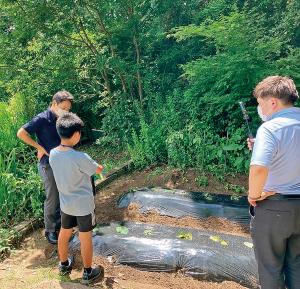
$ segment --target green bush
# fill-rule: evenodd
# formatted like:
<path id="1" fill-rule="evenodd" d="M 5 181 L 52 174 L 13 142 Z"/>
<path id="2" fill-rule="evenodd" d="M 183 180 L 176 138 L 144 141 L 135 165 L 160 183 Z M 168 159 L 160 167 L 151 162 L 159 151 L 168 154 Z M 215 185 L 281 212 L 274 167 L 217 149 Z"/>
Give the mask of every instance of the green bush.
<path id="1" fill-rule="evenodd" d="M 137 128 L 138 122 L 138 112 L 137 103 L 126 99 L 126 95 L 120 98 L 116 102 L 113 107 L 108 108 L 105 112 L 102 122 L 102 129 L 104 136 L 97 140 L 97 144 L 106 146 L 112 148 L 112 150 L 118 150 L 122 149 L 126 146 L 126 142 L 131 138 L 132 130 Z"/>
<path id="2" fill-rule="evenodd" d="M 138 129 L 133 130 L 130 140 L 128 137 L 128 151 L 136 166 L 140 168 L 148 165 L 154 163 L 168 162 L 168 164 L 175 167 L 184 168 L 192 167 L 218 174 L 224 174 L 224 172 L 246 172 L 249 164 L 249 153 L 246 148 L 245 142 L 246 138 L 246 132 L 244 127 L 238 128 L 234 126 L 228 127 L 223 135 L 220 135 L 214 126 L 210 126 L 204 121 L 200 121 L 192 117 L 193 109 L 188 107 L 186 100 L 178 90 L 173 94 L 164 98 L 158 96 L 154 96 L 149 103 L 148 107 L 143 112 L 138 114 L 140 118 Z"/>
<path id="3" fill-rule="evenodd" d="M 235 131 L 231 136 L 229 133 L 227 137 L 221 137 L 213 133 L 212 130 L 206 127 L 201 124 L 196 125 L 189 125 L 182 130 L 181 131 L 172 133 L 168 136 L 167 141 L 168 161 L 170 165 L 182 168 L 193 167 L 198 168 L 204 171 L 208 171 L 222 174 L 234 171 L 237 172 L 245 172 L 248 168 L 249 163 L 247 160 L 249 156 L 245 147 L 243 133 L 242 129 Z"/>
<path id="4" fill-rule="evenodd" d="M 12 225 L 29 217 L 39 217 L 42 213 L 43 192 L 40 179 L 34 167 L 30 166 L 25 166 L 16 169 L 14 172 L 6 172 L 2 170 L 0 174 L 0 204 L 1 208 L 0 217 L 0 224 L 7 226 Z"/>
<path id="5" fill-rule="evenodd" d="M 6 226 L 14 224 L 28 217 L 35 216 L 40 216 L 42 212 L 42 207 L 43 193 L 40 179 L 38 175 L 34 159 L 30 157 L 28 148 L 16 138 L 17 129 L 25 122 L 24 111 L 25 113 L 25 104 L 21 95 L 16 95 L 10 99 L 9 103 L 0 102 L 0 128 L 1 132 L 0 139 L 0 205 L 0 226 Z"/>
<path id="6" fill-rule="evenodd" d="M 162 162 L 166 159 L 165 136 L 162 131 L 162 126 L 157 126 L 154 124 L 148 125 L 142 117 L 140 124 L 140 130 L 139 134 L 135 131 L 133 131 L 132 136 L 132 142 L 128 146 L 128 150 L 132 160 L 134 161 L 135 166 L 140 167 L 144 167 L 149 164 Z"/>

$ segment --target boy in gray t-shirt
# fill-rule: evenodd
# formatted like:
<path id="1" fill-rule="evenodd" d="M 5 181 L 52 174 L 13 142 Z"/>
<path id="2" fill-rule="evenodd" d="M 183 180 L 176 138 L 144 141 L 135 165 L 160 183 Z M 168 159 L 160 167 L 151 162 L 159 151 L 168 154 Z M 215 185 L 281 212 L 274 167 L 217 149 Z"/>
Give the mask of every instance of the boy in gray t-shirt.
<path id="1" fill-rule="evenodd" d="M 92 230 L 95 225 L 95 217 L 94 212 L 95 206 L 92 186 L 90 178 L 94 173 L 99 174 L 103 171 L 103 166 L 99 165 L 86 154 L 72 149 L 80 140 L 83 123 L 81 119 L 76 115 L 72 113 L 64 113 L 57 121 L 56 125 L 57 131 L 61 139 L 61 144 L 57 147 L 51 150 L 50 155 L 49 162 L 53 171 L 59 193 L 61 213 L 61 228 L 58 240 L 58 249 L 60 262 L 59 265 L 59 271 L 61 275 L 66 275 L 71 273 L 73 262 L 73 258 L 68 256 L 68 243 L 73 231 L 73 227 L 78 226 L 81 246 L 81 255 L 83 260 L 84 270 L 82 279 L 82 283 L 88 284 L 104 275 L 104 272 L 98 267 L 92 268 L 93 247 L 92 242 Z"/>

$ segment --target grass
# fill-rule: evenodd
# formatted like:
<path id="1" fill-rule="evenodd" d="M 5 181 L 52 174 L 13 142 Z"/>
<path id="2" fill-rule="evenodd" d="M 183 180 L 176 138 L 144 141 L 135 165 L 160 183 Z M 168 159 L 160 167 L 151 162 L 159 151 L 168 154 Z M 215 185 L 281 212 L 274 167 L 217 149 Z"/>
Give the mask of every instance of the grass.
<path id="1" fill-rule="evenodd" d="M 46 268 L 37 268 L 32 272 L 26 274 L 26 278 L 22 278 L 22 280 L 21 281 L 20 279 L 20 275 L 23 276 L 22 267 L 18 268 L 19 269 L 14 268 L 14 270 L 6 270 L 7 272 L 5 278 L 3 278 L 0 282 L 0 287 L 3 288 L 10 288 L 12 280 L 16 280 L 13 288 L 18 289 L 29 289 L 38 284 L 46 280 L 57 280 L 61 281 L 59 276 L 56 271 L 51 268 L 52 267 Z M 19 283 L 17 280 L 20 280 Z"/>

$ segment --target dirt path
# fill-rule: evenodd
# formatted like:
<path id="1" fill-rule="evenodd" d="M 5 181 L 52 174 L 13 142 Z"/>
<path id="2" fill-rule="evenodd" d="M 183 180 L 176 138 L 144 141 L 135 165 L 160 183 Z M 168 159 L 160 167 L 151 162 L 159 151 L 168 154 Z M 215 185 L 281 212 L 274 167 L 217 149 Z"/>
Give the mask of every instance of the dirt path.
<path id="1" fill-rule="evenodd" d="M 42 230 L 38 230 L 26 239 L 20 249 L 13 251 L 10 257 L 0 264 L 0 289 L 49 289 L 82 289 L 87 288 L 79 283 L 81 276 L 81 265 L 80 258 L 77 258 L 76 267 L 71 274 L 69 279 L 59 277 L 57 267 L 58 260 L 55 254 L 55 247 L 48 245 L 43 236 Z M 116 208 L 116 201 L 120 194 L 136 187 L 151 186 L 158 186 L 167 187 L 173 185 L 178 188 L 188 189 L 182 183 L 186 183 L 187 176 L 179 176 L 176 173 L 168 171 L 158 174 L 154 168 L 140 172 L 136 172 L 128 176 L 123 177 L 113 183 L 108 187 L 100 191 L 96 198 L 96 213 L 98 223 L 125 220 L 131 220 L 152 223 L 163 223 L 175 226 L 187 226 L 197 228 L 207 228 L 225 232 L 233 232 L 244 235 L 248 235 L 247 228 L 238 226 L 220 219 L 197 220 L 189 218 L 178 219 L 162 217 L 153 212 L 146 215 L 140 215 L 136 207 L 132 207 L 127 210 L 121 210 Z M 96 257 L 93 263 L 105 266 L 105 277 L 103 281 L 95 285 L 94 288 L 113 289 L 214 289 L 243 289 L 244 287 L 233 282 L 212 283 L 212 282 L 198 281 L 190 277 L 183 276 L 180 272 L 176 274 L 144 272 L 136 269 L 125 266 L 116 266 L 105 259 Z M 213 188 L 206 186 L 207 190 L 215 191 L 222 185 L 214 183 Z"/>

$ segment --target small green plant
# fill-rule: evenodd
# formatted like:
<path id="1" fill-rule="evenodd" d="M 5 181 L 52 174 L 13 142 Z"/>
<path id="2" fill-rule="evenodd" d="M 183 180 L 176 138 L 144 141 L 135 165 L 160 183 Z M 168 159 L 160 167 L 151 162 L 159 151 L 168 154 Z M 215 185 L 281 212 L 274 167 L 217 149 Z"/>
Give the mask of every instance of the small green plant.
<path id="1" fill-rule="evenodd" d="M 238 200 L 242 197 L 236 194 L 232 194 L 230 197 L 231 200 L 236 201 L 240 201 Z"/>
<path id="2" fill-rule="evenodd" d="M 211 201 L 213 200 L 213 198 L 212 194 L 208 193 L 204 193 L 203 195 L 206 200 Z"/>
<path id="3" fill-rule="evenodd" d="M 205 187 L 209 185 L 209 182 L 207 177 L 205 176 L 198 176 L 195 180 L 199 186 L 205 186 Z"/>
<path id="4" fill-rule="evenodd" d="M 242 243 L 247 247 L 252 249 L 254 245 L 252 244 L 254 243 L 247 242 Z"/>
<path id="5" fill-rule="evenodd" d="M 150 172 L 148 176 L 151 177 L 153 177 L 158 176 L 163 174 L 164 172 L 163 168 L 159 167 L 157 167 L 154 171 Z"/>
<path id="6" fill-rule="evenodd" d="M 129 229 L 125 226 L 117 226 L 116 228 L 116 232 L 123 235 L 127 235 L 129 233 Z"/>
<path id="7" fill-rule="evenodd" d="M 100 226 L 96 226 L 93 230 L 93 233 L 97 235 L 101 235 L 102 233 L 101 227 Z"/>
<path id="8" fill-rule="evenodd" d="M 145 229 L 144 232 L 145 237 L 146 236 L 150 236 L 153 235 L 153 230 L 151 229 Z"/>
<path id="9" fill-rule="evenodd" d="M 0 228 L 0 260 L 4 257 L 10 252 L 12 244 L 11 245 L 11 241 L 14 236 L 18 236 L 19 234 L 18 232 L 12 229 L 10 229 Z"/>
<path id="10" fill-rule="evenodd" d="M 230 190 L 234 192 L 234 193 L 241 194 L 246 192 L 246 189 L 242 186 L 234 184 L 229 183 L 225 183 L 225 186 L 224 186 L 226 190 Z"/>
<path id="11" fill-rule="evenodd" d="M 2 256 L 8 253 L 10 249 L 10 245 L 9 238 L 12 232 L 6 229 L 0 229 L 0 260 Z"/>
<path id="12" fill-rule="evenodd" d="M 177 235 L 178 238 L 181 239 L 188 240 L 192 240 L 193 238 L 192 233 L 185 231 L 179 231 Z"/>
<path id="13" fill-rule="evenodd" d="M 223 246 L 228 246 L 228 242 L 224 240 L 219 236 L 215 235 L 216 236 L 210 236 L 210 240 L 212 240 L 214 242 L 219 243 Z"/>

